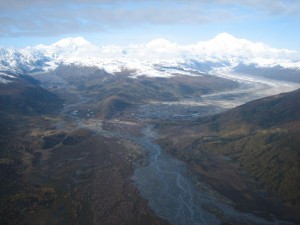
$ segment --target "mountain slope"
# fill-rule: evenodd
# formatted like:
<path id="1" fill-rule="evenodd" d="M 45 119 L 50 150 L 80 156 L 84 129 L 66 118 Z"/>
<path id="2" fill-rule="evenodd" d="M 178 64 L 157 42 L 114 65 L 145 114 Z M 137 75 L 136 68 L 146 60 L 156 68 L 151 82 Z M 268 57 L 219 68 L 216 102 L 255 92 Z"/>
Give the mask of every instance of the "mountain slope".
<path id="1" fill-rule="evenodd" d="M 3 73 L 1 74 L 9 79 L 7 83 L 0 83 L 0 106 L 1 112 L 12 114 L 21 114 L 25 115 L 36 114 L 47 114 L 58 110 L 62 105 L 62 100 L 54 94 L 46 90 L 39 86 L 39 82 L 30 76 L 21 74 Z"/>
<path id="2" fill-rule="evenodd" d="M 245 169 L 256 179 L 263 184 L 265 189 L 274 193 L 287 203 L 293 205 L 294 209 L 299 210 L 300 204 L 300 153 L 299 149 L 300 143 L 300 89 L 292 92 L 277 95 L 253 101 L 223 113 L 214 116 L 197 119 L 185 125 L 173 124 L 161 127 L 161 131 L 162 137 L 160 142 L 165 149 L 180 158 L 188 161 L 190 165 L 194 165 L 197 171 L 204 176 L 207 169 L 214 171 L 215 167 L 220 167 L 224 161 L 216 161 L 220 163 L 210 168 L 208 161 L 217 160 L 217 155 L 221 155 L 231 162 L 231 164 L 238 163 L 237 173 L 243 169 Z M 221 168 L 220 174 L 225 171 Z M 219 178 L 219 185 L 222 183 Z M 214 183 L 213 178 L 210 182 Z M 224 184 L 228 181 L 224 180 Z"/>
<path id="3" fill-rule="evenodd" d="M 228 111 L 222 114 L 213 116 L 207 119 L 200 119 L 199 122 L 205 124 L 208 129 L 208 132 L 215 132 L 222 135 L 227 136 L 231 136 L 239 134 L 243 134 L 247 135 L 259 129 L 267 129 L 272 128 L 277 126 L 280 127 L 285 125 L 289 123 L 300 121 L 300 90 L 298 90 L 288 93 L 281 94 L 249 102 L 241 106 Z"/>

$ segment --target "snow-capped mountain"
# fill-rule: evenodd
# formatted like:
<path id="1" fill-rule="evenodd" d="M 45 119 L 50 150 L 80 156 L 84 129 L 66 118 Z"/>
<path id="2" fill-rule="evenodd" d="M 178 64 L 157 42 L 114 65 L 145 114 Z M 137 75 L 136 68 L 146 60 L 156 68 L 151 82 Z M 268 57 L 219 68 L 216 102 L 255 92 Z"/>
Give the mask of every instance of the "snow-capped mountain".
<path id="1" fill-rule="evenodd" d="M 3 71 L 7 71 L 19 73 L 26 73 L 43 70 L 47 68 L 49 63 L 53 60 L 52 58 L 48 57 L 42 52 L 35 49 L 26 48 L 24 49 L 19 50 L 15 49 L 8 49 L 0 48 L 0 70 Z"/>
<path id="2" fill-rule="evenodd" d="M 300 53 L 292 50 L 271 48 L 267 45 L 262 43 L 252 42 L 245 39 L 239 39 L 227 33 L 221 33 L 211 40 L 197 43 L 192 45 L 180 45 L 164 39 L 157 39 L 145 44 L 131 45 L 124 47 L 112 45 L 108 46 L 95 46 L 84 39 L 80 37 L 63 39 L 49 46 L 41 45 L 19 49 L 0 49 L 0 71 L 7 71 L 21 73 L 29 73 L 39 71 L 47 71 L 56 69 L 60 64 L 73 64 L 81 66 L 97 67 L 103 69 L 112 74 L 119 72 L 125 69 L 132 71 L 132 76 L 159 76 L 168 77 L 178 73 L 188 75 L 196 75 L 200 72 L 207 73 L 212 73 L 218 69 L 225 69 L 229 71 L 248 72 L 244 69 L 250 67 L 253 73 L 253 66 L 255 69 L 268 68 L 286 69 L 300 72 Z"/>

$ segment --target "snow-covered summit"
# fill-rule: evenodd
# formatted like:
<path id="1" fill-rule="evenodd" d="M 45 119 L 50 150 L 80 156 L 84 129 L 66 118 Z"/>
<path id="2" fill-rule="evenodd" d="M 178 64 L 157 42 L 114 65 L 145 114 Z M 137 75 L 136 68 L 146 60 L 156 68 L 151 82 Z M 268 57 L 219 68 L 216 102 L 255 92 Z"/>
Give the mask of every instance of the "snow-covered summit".
<path id="1" fill-rule="evenodd" d="M 86 40 L 82 37 L 76 37 L 74 38 L 65 38 L 58 41 L 48 46 L 46 45 L 41 44 L 34 47 L 36 49 L 44 50 L 47 49 L 55 49 L 60 50 L 58 49 L 71 50 L 75 50 L 79 48 L 84 47 L 91 45 L 91 43 Z"/>
<path id="2" fill-rule="evenodd" d="M 50 57 L 52 57 L 56 59 L 62 60 L 66 58 L 77 56 L 79 56 L 83 57 L 91 53 L 97 48 L 97 47 L 92 44 L 83 38 L 81 37 L 76 37 L 74 38 L 66 38 L 56 42 L 48 46 L 44 45 L 40 45 L 33 47 L 33 50 L 36 50 L 42 52 L 46 55 Z"/>
<path id="3" fill-rule="evenodd" d="M 248 40 L 244 39 L 240 39 L 226 33 L 221 33 L 214 38 L 208 41 L 200 42 L 195 45 L 195 53 L 207 58 L 218 60 L 224 60 L 247 63 L 253 63 L 265 66 L 268 65 L 275 64 L 279 65 L 288 61 L 300 61 L 300 53 L 295 51 L 284 49 L 276 49 L 271 47 L 266 44 L 258 42 L 252 42 Z"/>
<path id="4" fill-rule="evenodd" d="M 68 48 L 73 47 L 86 46 L 92 44 L 82 37 L 75 37 L 73 38 L 68 38 L 62 39 L 58 41 L 51 45 L 53 47 Z"/>

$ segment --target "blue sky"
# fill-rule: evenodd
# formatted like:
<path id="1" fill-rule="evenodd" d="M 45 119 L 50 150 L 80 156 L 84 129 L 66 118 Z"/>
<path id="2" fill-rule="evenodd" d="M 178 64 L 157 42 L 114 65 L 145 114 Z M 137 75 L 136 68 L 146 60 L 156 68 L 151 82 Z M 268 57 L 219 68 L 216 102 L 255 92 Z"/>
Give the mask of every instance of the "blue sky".
<path id="1" fill-rule="evenodd" d="M 102 45 L 112 44 L 121 45 L 147 42 L 156 38 L 164 38 L 182 44 L 189 44 L 213 38 L 219 33 L 226 32 L 240 38 L 245 38 L 252 41 L 264 42 L 275 48 L 286 48 L 300 51 L 300 0 L 150 0 L 47 0 L 0 0 L 0 46 L 9 47 L 22 47 L 40 44 L 50 44 L 63 38 L 81 36 L 95 44 Z"/>

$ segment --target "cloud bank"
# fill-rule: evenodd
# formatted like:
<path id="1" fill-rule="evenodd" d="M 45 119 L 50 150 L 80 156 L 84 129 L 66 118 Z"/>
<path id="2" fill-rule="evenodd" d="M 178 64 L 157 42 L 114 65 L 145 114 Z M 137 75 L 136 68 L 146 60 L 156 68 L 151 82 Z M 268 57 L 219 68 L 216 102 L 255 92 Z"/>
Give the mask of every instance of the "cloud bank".
<path id="1" fill-rule="evenodd" d="M 44 36 L 71 34 L 75 34 L 79 32 L 106 32 L 112 29 L 120 29 L 161 25 L 192 24 L 202 24 L 217 23 L 221 21 L 250 20 L 253 16 L 260 17 L 277 16 L 300 17 L 300 1 L 296 0 L 208 0 L 147 0 L 143 1 L 135 0 L 66 0 L 53 0 L 49 1 L 45 0 L 11 0 L 7 1 L 0 1 L 0 37 Z"/>

